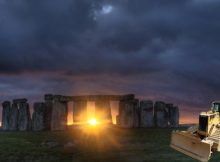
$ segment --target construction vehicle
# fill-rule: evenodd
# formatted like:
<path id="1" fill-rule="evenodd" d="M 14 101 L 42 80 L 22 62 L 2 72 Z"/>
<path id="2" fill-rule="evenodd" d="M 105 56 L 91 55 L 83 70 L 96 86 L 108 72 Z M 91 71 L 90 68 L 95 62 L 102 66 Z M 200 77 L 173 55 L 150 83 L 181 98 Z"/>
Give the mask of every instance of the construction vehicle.
<path id="1" fill-rule="evenodd" d="M 171 137 L 171 142 L 170 147 L 186 155 L 198 160 L 202 162 L 208 162 L 210 158 L 212 153 L 216 151 L 220 151 L 220 101 L 214 101 L 212 104 L 211 110 L 207 112 L 201 112 L 199 116 L 199 124 L 191 127 L 189 128 L 185 131 L 173 131 Z"/>

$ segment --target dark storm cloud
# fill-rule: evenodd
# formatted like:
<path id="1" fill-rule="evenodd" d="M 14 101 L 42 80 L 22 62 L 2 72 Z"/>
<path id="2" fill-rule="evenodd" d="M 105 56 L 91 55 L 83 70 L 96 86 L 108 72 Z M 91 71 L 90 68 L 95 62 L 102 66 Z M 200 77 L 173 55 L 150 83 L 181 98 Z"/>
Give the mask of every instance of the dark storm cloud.
<path id="1" fill-rule="evenodd" d="M 7 1 L 1 5 L 3 9 L 1 12 L 2 17 L 1 28 L 2 33 L 0 38 L 1 46 L 0 50 L 2 57 L 0 64 L 0 70 L 3 72 L 13 72 L 40 70 L 60 70 L 69 71 L 75 73 L 101 73 L 106 72 L 133 73 L 147 71 L 158 69 L 150 65 L 140 65 L 146 62 L 150 63 L 157 59 L 151 53 L 159 52 L 163 47 L 158 48 L 153 44 L 146 50 L 149 56 L 141 54 L 133 54 L 140 52 L 147 42 L 152 43 L 150 39 L 140 35 L 144 27 L 138 29 L 132 28 L 133 18 L 126 22 L 130 17 L 123 12 L 106 14 L 101 12 L 103 3 L 98 4 L 88 0 L 78 1 L 80 0 L 63 2 L 57 1 L 44 1 L 36 2 L 35 1 Z M 139 63 L 139 67 L 134 65 L 133 61 Z M 111 62 L 116 62 L 117 66 L 112 66 Z M 119 17 L 116 20 L 115 16 Z M 128 52 L 133 52 L 132 55 Z M 120 13 L 122 17 L 120 19 Z"/>
<path id="2" fill-rule="evenodd" d="M 23 0 L 0 1 L 0 68 L 1 78 L 0 87 L 3 92 L 9 92 L 0 95 L 5 97 L 18 95 L 11 94 L 12 88 L 24 94 L 31 94 L 31 86 L 35 97 L 46 91 L 65 93 L 92 93 L 111 92 L 122 93 L 133 92 L 144 98 L 161 99 L 180 104 L 187 108 L 208 106 L 210 101 L 219 98 L 220 78 L 220 62 L 219 48 L 220 36 L 220 23 L 219 19 L 220 11 L 220 2 L 215 0 L 187 0 L 181 1 L 171 0 L 167 1 L 161 0 L 140 1 L 118 0 L 63 0 L 41 0 L 37 1 Z"/>

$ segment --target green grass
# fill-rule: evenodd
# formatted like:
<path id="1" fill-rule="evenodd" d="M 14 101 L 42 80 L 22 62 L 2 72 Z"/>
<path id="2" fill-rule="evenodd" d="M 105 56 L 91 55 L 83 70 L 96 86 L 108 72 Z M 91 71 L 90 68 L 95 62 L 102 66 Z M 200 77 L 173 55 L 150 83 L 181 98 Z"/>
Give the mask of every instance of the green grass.
<path id="1" fill-rule="evenodd" d="M 98 132 L 93 132 L 96 130 L 90 130 L 94 133 L 87 133 L 79 129 L 63 132 L 0 132 L 0 161 L 3 162 L 71 162 L 167 162 L 193 162 L 196 161 L 169 148 L 171 129 L 128 129 L 110 128 L 105 130 L 101 130 Z M 70 141 L 76 143 L 78 143 L 72 148 L 67 149 L 62 146 L 54 148 L 49 148 L 45 146 L 42 146 L 42 142 L 48 140 L 54 140 L 63 145 Z M 220 161 L 220 153 L 215 153 L 209 162 Z"/>

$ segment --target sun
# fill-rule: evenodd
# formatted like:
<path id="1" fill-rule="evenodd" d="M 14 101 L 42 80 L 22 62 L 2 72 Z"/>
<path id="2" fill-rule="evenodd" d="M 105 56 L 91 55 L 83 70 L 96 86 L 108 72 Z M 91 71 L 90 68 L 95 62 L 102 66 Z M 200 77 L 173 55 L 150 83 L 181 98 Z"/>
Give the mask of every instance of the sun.
<path id="1" fill-rule="evenodd" d="M 89 125 L 96 126 L 98 123 L 96 119 L 94 118 L 90 119 L 89 118 L 88 123 Z"/>

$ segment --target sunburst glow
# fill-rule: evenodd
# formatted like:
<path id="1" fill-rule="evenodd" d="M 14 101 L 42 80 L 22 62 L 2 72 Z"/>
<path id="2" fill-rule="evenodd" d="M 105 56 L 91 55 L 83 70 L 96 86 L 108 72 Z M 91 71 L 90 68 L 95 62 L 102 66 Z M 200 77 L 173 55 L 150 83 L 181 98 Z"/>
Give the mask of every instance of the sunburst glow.
<path id="1" fill-rule="evenodd" d="M 94 118 L 90 119 L 89 118 L 88 123 L 89 125 L 96 126 L 98 123 L 96 119 Z"/>

